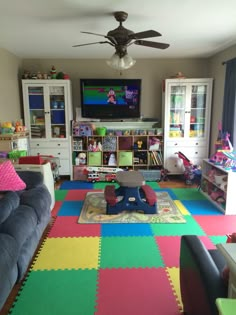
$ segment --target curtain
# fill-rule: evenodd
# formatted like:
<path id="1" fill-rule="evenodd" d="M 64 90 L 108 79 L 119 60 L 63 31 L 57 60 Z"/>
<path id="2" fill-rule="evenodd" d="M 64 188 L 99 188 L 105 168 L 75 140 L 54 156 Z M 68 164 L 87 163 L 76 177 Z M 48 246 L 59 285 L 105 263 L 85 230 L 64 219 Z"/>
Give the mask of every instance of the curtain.
<path id="1" fill-rule="evenodd" d="M 236 149 L 236 58 L 235 58 L 225 62 L 226 66 L 225 84 L 224 89 L 223 111 L 222 124 L 222 128 L 224 132 L 228 132 L 230 135 L 230 140 L 234 148 L 235 151 Z"/>

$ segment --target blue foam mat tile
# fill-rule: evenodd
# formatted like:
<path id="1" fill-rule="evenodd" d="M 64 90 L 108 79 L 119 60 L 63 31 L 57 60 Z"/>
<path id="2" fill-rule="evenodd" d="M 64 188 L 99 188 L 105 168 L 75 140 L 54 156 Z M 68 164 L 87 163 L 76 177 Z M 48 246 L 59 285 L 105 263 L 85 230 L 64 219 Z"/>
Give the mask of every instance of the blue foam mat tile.
<path id="1" fill-rule="evenodd" d="M 223 213 L 215 206 L 208 200 L 182 200 L 181 202 L 188 210 L 192 215 L 223 215 Z"/>
<path id="2" fill-rule="evenodd" d="M 83 201 L 64 201 L 57 214 L 57 216 L 79 216 L 83 205 Z"/>
<path id="3" fill-rule="evenodd" d="M 150 224 L 146 223 L 122 223 L 116 224 L 117 223 L 108 224 L 110 223 L 106 224 L 101 224 L 101 236 L 105 237 L 118 236 L 153 236 L 152 230 Z"/>
<path id="4" fill-rule="evenodd" d="M 60 187 L 60 190 L 64 190 L 77 189 L 92 189 L 94 188 L 94 184 L 92 183 L 87 182 L 83 181 L 66 181 L 62 183 Z"/>

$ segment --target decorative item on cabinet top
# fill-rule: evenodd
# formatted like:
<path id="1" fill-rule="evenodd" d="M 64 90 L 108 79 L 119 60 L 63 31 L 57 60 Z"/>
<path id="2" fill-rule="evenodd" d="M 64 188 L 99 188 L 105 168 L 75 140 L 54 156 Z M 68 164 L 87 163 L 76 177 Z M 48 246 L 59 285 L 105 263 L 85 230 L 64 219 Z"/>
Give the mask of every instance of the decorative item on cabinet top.
<path id="1" fill-rule="evenodd" d="M 153 135 L 162 136 L 163 134 L 163 129 L 161 128 L 138 129 L 133 128 L 127 129 L 108 129 L 105 127 L 96 127 L 96 125 L 92 123 L 88 122 L 86 122 L 72 121 L 72 130 L 73 136 L 89 136 L 93 135 L 108 136 L 120 136 L 125 135 L 123 136 L 132 135 Z"/>

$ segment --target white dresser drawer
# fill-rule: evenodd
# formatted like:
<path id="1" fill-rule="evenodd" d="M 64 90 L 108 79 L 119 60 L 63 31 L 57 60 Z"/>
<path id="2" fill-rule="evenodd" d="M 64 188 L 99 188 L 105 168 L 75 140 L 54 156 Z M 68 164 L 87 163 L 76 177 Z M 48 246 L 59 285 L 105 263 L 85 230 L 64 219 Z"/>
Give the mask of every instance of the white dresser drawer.
<path id="1" fill-rule="evenodd" d="M 30 141 L 30 148 L 61 148 L 67 148 L 69 147 L 68 140 L 67 142 L 59 141 L 47 141 L 43 142 L 39 141 Z"/>
<path id="2" fill-rule="evenodd" d="M 198 140 L 184 141 L 180 140 L 182 141 L 176 140 L 178 141 L 167 141 L 166 143 L 166 147 L 174 147 L 178 148 L 187 147 L 206 147 L 206 141 L 200 140 L 199 142 Z M 179 148 L 178 150 L 180 151 Z"/>
<path id="3" fill-rule="evenodd" d="M 42 148 L 38 147 L 40 148 L 34 148 L 30 150 L 30 155 L 51 155 L 55 157 L 64 158 L 69 159 L 70 155 L 69 150 L 62 148 L 64 149 L 58 148 L 57 149 L 51 148 Z"/>

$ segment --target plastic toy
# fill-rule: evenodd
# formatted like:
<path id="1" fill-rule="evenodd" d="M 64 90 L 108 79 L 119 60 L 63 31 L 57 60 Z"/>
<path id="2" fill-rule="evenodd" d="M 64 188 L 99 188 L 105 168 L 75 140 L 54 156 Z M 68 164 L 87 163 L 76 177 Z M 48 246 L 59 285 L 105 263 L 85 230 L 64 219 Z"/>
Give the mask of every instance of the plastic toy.
<path id="1" fill-rule="evenodd" d="M 116 189 L 114 185 L 109 185 L 105 187 L 104 193 L 105 199 L 107 203 L 107 208 L 106 214 L 117 214 L 121 212 L 125 209 L 130 211 L 137 210 L 141 209 L 144 213 L 149 214 L 156 214 L 156 204 L 157 198 L 155 193 L 151 187 L 147 185 L 144 185 L 139 188 L 135 187 L 120 187 Z"/>
<path id="2" fill-rule="evenodd" d="M 52 79 L 56 79 L 57 74 L 55 66 L 53 65 L 50 72 L 51 78 Z"/>
<path id="3" fill-rule="evenodd" d="M 149 150 L 153 151 L 152 150 L 156 151 L 154 150 L 159 150 L 160 140 L 156 137 L 150 137 L 149 142 Z"/>
<path id="4" fill-rule="evenodd" d="M 182 159 L 184 167 L 185 167 L 184 175 L 186 183 L 187 184 L 192 184 L 195 182 L 199 185 L 200 185 L 201 177 L 201 171 L 198 165 L 193 165 L 193 164 L 181 151 L 177 152 L 176 153 L 180 159 Z"/>

